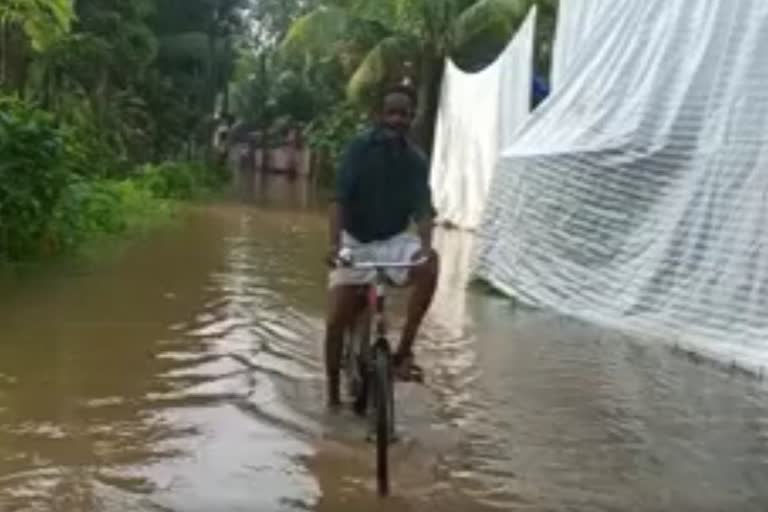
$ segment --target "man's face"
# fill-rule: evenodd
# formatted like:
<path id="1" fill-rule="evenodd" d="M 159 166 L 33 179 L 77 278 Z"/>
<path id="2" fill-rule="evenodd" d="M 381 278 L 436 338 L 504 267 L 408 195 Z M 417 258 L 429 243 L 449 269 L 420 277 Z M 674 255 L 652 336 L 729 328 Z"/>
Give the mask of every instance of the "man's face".
<path id="1" fill-rule="evenodd" d="M 394 93 L 387 95 L 384 99 L 382 109 L 381 120 L 382 124 L 387 128 L 400 135 L 405 135 L 410 131 L 414 116 L 414 106 L 410 98 L 406 94 L 398 93 Z"/>

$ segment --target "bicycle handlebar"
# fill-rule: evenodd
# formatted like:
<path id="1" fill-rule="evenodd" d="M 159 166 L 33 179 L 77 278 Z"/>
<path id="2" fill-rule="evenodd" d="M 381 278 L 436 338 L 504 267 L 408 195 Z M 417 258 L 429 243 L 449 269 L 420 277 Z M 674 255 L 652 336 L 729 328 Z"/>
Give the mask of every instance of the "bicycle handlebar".
<path id="1" fill-rule="evenodd" d="M 414 261 L 402 262 L 404 261 L 395 262 L 371 261 L 355 262 L 352 256 L 351 250 L 345 248 L 340 251 L 338 255 L 334 258 L 334 262 L 337 267 L 348 268 L 360 270 L 402 269 L 408 269 L 417 267 L 427 263 L 429 257 L 423 256 Z"/>

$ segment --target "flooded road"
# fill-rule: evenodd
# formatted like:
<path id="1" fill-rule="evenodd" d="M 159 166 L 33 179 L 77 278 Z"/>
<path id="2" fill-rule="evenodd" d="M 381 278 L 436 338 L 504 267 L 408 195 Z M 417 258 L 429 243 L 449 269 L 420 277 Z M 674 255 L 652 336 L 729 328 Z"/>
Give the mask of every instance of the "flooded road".
<path id="1" fill-rule="evenodd" d="M 305 190 L 277 182 L 255 199 L 196 208 L 180 225 L 161 229 L 94 263 L 64 263 L 27 276 L 2 278 L 0 289 L 0 511 L 160 511 L 165 512 L 308 511 L 347 512 L 372 511 L 763 511 L 768 509 L 768 404 L 765 385 L 724 373 L 548 313 L 516 308 L 507 300 L 464 290 L 472 239 L 465 234 L 440 232 L 437 240 L 444 266 L 438 294 L 421 338 L 418 352 L 427 374 L 426 386 L 404 385 L 397 391 L 403 442 L 394 449 L 394 496 L 382 502 L 375 497 L 373 448 L 364 441 L 365 426 L 348 414 L 329 416 L 323 408 L 321 345 L 325 271 L 321 262 L 326 236 L 322 206 Z"/>

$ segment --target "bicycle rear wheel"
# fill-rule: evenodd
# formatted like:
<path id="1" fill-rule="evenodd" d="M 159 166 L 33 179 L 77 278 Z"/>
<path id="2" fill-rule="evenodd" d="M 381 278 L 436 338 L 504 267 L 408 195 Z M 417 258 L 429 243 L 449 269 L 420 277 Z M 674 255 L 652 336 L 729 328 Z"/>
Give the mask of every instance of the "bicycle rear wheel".
<path id="1" fill-rule="evenodd" d="M 373 418 L 376 436 L 377 480 L 379 494 L 386 497 L 390 491 L 388 450 L 392 440 L 394 417 L 394 409 L 391 354 L 384 343 L 378 343 L 374 349 L 373 360 L 373 384 L 375 411 Z"/>

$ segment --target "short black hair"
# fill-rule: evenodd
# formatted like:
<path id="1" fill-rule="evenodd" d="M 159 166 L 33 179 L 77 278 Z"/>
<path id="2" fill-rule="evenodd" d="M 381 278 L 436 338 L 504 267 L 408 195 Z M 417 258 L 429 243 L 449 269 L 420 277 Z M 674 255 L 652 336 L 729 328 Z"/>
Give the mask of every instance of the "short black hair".
<path id="1" fill-rule="evenodd" d="M 415 108 L 418 106 L 418 96 L 415 90 L 410 86 L 402 84 L 397 84 L 386 87 L 382 92 L 380 99 L 380 108 L 382 108 L 387 97 L 394 94 L 399 94 L 407 96 L 410 100 Z"/>

